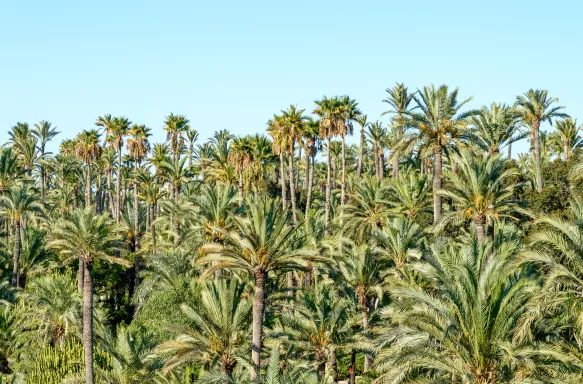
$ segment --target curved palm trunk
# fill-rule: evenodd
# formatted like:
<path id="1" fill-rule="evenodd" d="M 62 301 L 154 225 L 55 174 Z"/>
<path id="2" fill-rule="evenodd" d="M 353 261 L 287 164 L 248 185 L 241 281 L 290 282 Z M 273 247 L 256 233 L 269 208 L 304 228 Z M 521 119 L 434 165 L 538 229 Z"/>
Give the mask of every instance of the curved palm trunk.
<path id="1" fill-rule="evenodd" d="M 306 151 L 306 189 L 307 187 L 306 199 L 305 216 L 307 219 L 308 214 L 311 204 L 312 193 L 313 177 L 313 164 L 311 167 L 311 159 L 313 151 L 310 147 L 310 151 Z"/>
<path id="2" fill-rule="evenodd" d="M 286 189 L 284 161 L 283 151 L 280 151 L 279 155 L 280 159 L 280 182 L 282 193 L 282 204 L 284 212 L 287 208 Z"/>
<path id="3" fill-rule="evenodd" d="M 87 169 L 85 191 L 85 207 L 88 208 L 91 206 L 91 164 L 87 162 Z"/>
<path id="4" fill-rule="evenodd" d="M 13 265 L 12 278 L 11 283 L 12 287 L 18 287 L 18 283 L 19 279 L 18 277 L 19 273 L 20 253 L 21 244 L 20 239 L 20 220 L 15 218 L 14 223 L 14 237 L 13 260 Z"/>
<path id="5" fill-rule="evenodd" d="M 293 154 L 294 154 L 293 148 L 290 152 L 289 157 L 289 178 L 290 192 L 290 196 L 292 211 L 292 218 L 294 223 L 297 223 L 296 200 L 295 190 L 294 177 L 294 170 L 293 166 L 294 158 Z"/>
<path id="6" fill-rule="evenodd" d="M 361 128 L 360 139 L 359 150 L 357 168 L 357 177 L 361 177 L 362 167 L 362 162 L 364 154 L 365 135 L 364 131 L 364 127 Z"/>
<path id="7" fill-rule="evenodd" d="M 116 204 L 115 215 L 116 223 L 120 223 L 121 201 L 121 183 L 122 179 L 121 170 L 121 162 L 122 158 L 121 147 L 118 151 L 117 177 L 116 192 Z"/>
<path id="8" fill-rule="evenodd" d="M 540 122 L 536 120 L 532 127 L 532 138 L 535 158 L 536 172 L 537 188 L 537 192 L 542 193 L 543 182 L 542 179 L 542 173 L 541 152 L 539 134 Z"/>
<path id="9" fill-rule="evenodd" d="M 434 218 L 433 223 L 436 224 L 441 221 L 442 209 L 442 197 L 436 193 L 442 188 L 442 150 L 441 146 L 436 146 L 434 149 L 434 160 L 433 183 L 434 212 Z"/>
<path id="10" fill-rule="evenodd" d="M 342 172 L 341 179 L 342 177 L 341 184 L 341 205 L 344 205 L 346 200 L 346 167 L 345 146 L 345 138 L 344 134 L 341 138 L 341 145 L 342 155 L 341 153 L 342 159 Z"/>
<path id="11" fill-rule="evenodd" d="M 252 382 L 256 382 L 259 380 L 260 358 L 262 343 L 263 320 L 265 300 L 265 294 L 264 290 L 266 273 L 262 272 L 256 272 L 254 277 L 255 279 L 255 288 L 252 306 L 252 366 L 250 378 Z"/>
<path id="12" fill-rule="evenodd" d="M 85 358 L 85 375 L 87 384 L 94 384 L 93 361 L 93 288 L 92 275 L 91 271 L 92 267 L 91 263 L 84 263 L 83 305 L 83 339 Z"/>
<path id="13" fill-rule="evenodd" d="M 328 146 L 327 165 L 326 193 L 325 191 L 325 223 L 326 229 L 328 229 L 330 220 L 331 200 L 331 175 L 332 171 L 331 154 L 330 147 L 331 149 L 331 140 L 329 136 L 327 139 Z"/>

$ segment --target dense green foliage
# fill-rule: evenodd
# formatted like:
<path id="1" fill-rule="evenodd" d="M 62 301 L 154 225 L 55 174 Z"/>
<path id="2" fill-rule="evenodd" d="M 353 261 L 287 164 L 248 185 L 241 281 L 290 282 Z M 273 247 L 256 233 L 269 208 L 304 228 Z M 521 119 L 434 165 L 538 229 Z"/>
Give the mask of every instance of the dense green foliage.
<path id="1" fill-rule="evenodd" d="M 171 114 L 164 120 L 165 143 L 149 143 L 151 129 L 120 116 L 98 116 L 95 128 L 61 141 L 58 153 L 47 153 L 47 144 L 59 134 L 46 120 L 33 126 L 19 122 L 10 129 L 10 139 L 0 149 L 0 382 L 49 384 L 66 383 L 157 384 L 200 383 L 329 383 L 345 380 L 351 383 L 579 383 L 583 381 L 583 170 L 581 128 L 545 90 L 531 90 L 518 97 L 514 106 L 496 103 L 469 111 L 455 89 L 430 86 L 413 93 L 403 84 L 395 84 L 384 101 L 390 109 L 373 123 L 348 96 L 325 97 L 315 102 L 312 115 L 293 105 L 267 121 L 267 134 L 236 137 L 224 129 L 202 143 L 186 116 Z M 510 158 L 512 142 L 529 137 L 531 152 Z M 539 130 L 542 122 L 553 122 L 557 129 L 548 134 Z M 356 146 L 345 141 L 360 127 L 360 141 Z"/>

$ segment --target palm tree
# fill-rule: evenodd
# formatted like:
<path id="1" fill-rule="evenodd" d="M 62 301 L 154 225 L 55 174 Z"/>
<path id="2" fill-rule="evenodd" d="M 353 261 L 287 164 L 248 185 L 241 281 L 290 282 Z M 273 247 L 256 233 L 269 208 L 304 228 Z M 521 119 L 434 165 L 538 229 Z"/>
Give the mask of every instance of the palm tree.
<path id="1" fill-rule="evenodd" d="M 357 177 L 361 177 L 362 167 L 362 161 L 364 156 L 365 138 L 365 131 L 369 123 L 367 119 L 368 118 L 367 114 L 362 114 L 354 119 L 361 127 L 360 134 L 359 152 L 358 156 L 357 171 L 356 170 Z"/>
<path id="2" fill-rule="evenodd" d="M 99 133 L 95 130 L 86 130 L 77 135 L 75 142 L 75 153 L 78 158 L 86 164 L 85 198 L 85 206 L 86 208 L 91 206 L 91 165 L 96 158 L 100 156 L 102 150 L 99 144 Z"/>
<path id="3" fill-rule="evenodd" d="M 9 190 L 23 177 L 25 173 L 20 164 L 16 155 L 11 147 L 4 148 L 0 148 L 0 194 L 2 194 Z"/>
<path id="4" fill-rule="evenodd" d="M 539 133 L 541 123 L 546 121 L 552 124 L 552 119 L 557 117 L 568 118 L 567 114 L 559 111 L 565 106 L 552 106 L 560 100 L 548 97 L 548 91 L 539 89 L 535 90 L 531 89 L 519 97 L 518 95 L 515 105 L 519 116 L 523 124 L 530 128 L 531 147 L 534 153 L 536 169 L 537 190 L 540 194 L 543 187 L 541 153 Z"/>
<path id="5" fill-rule="evenodd" d="M 514 197 L 517 185 L 507 180 L 520 175 L 516 168 L 507 168 L 501 155 L 493 156 L 487 153 L 479 155 L 467 150 L 462 150 L 460 155 L 455 155 L 456 161 L 460 167 L 460 173 L 448 173 L 451 184 L 448 190 L 437 190 L 437 194 L 451 198 L 455 210 L 444 219 L 444 223 L 455 218 L 459 220 L 471 218 L 476 228 L 478 245 L 482 245 L 486 232 L 486 224 L 498 222 L 503 218 L 513 218 L 513 213 L 522 212 L 519 203 Z"/>
<path id="6" fill-rule="evenodd" d="M 363 113 L 357 108 L 358 104 L 356 101 L 351 99 L 347 96 L 343 96 L 340 100 L 342 114 L 345 121 L 340 127 L 339 134 L 341 136 L 342 154 L 342 169 L 341 192 L 341 205 L 344 205 L 346 201 L 346 160 L 345 137 L 353 134 L 353 121 Z"/>
<path id="7" fill-rule="evenodd" d="M 134 187 L 134 218 L 135 230 L 134 228 L 136 243 L 136 250 L 139 246 L 139 230 L 140 226 L 139 219 L 139 189 L 138 172 L 141 162 L 143 161 L 150 150 L 150 144 L 148 139 L 151 135 L 151 129 L 146 127 L 145 125 L 138 125 L 134 124 L 129 130 L 128 133 L 130 137 L 127 141 L 127 150 L 134 160 L 134 180 L 135 178 Z"/>
<path id="8" fill-rule="evenodd" d="M 391 211 L 397 214 L 405 216 L 414 221 L 420 214 L 431 212 L 431 203 L 429 199 L 430 193 L 428 186 L 428 179 L 426 175 L 421 174 L 419 170 L 411 167 L 409 167 L 400 172 L 396 179 L 393 179 L 389 185 L 392 195 L 392 206 Z"/>
<path id="9" fill-rule="evenodd" d="M 22 184 L 12 187 L 7 194 L 0 195 L 0 213 L 12 221 L 14 238 L 12 279 L 11 280 L 12 287 L 19 287 L 19 273 L 21 246 L 21 228 L 24 221 L 28 220 L 28 216 L 36 213 L 42 215 L 43 207 L 37 195 L 35 190 L 26 183 L 20 183 Z"/>
<path id="10" fill-rule="evenodd" d="M 410 108 L 410 105 L 413 100 L 413 94 L 409 93 L 407 87 L 402 83 L 397 83 L 392 88 L 388 88 L 384 91 L 389 95 L 382 101 L 390 105 L 391 109 L 381 114 L 381 116 L 388 114 L 393 114 L 395 115 L 394 119 L 396 126 L 397 135 L 396 136 L 397 141 L 401 139 L 405 130 L 405 115 L 415 108 Z M 397 177 L 399 170 L 399 165 L 400 159 L 398 150 L 392 154 L 393 164 L 393 178 Z"/>
<path id="11" fill-rule="evenodd" d="M 582 126 L 577 124 L 577 119 L 567 118 L 560 120 L 556 121 L 556 133 L 560 141 L 563 151 L 563 157 L 565 162 L 567 162 L 572 158 L 572 149 L 583 147 L 583 140 L 579 134 L 582 130 Z"/>
<path id="12" fill-rule="evenodd" d="M 282 200 L 282 206 L 284 210 L 287 209 L 287 198 L 285 177 L 284 158 L 284 154 L 286 150 L 287 141 L 283 133 L 283 125 L 284 127 L 283 117 L 279 115 L 274 115 L 267 123 L 267 129 L 268 133 L 272 138 L 272 148 L 274 153 L 279 155 L 280 168 L 279 173 L 279 180 L 281 188 Z"/>
<path id="13" fill-rule="evenodd" d="M 116 117 L 112 119 L 110 127 L 110 132 L 108 140 L 116 151 L 118 156 L 117 163 L 116 203 L 115 216 L 116 223 L 119 223 L 121 210 L 121 193 L 122 173 L 121 169 L 122 165 L 122 150 L 124 142 L 124 138 L 128 133 L 129 127 L 131 126 L 131 122 L 125 117 Z"/>
<path id="14" fill-rule="evenodd" d="M 191 181 L 191 177 L 193 176 L 193 172 L 191 168 L 187 166 L 186 161 L 188 160 L 185 158 L 178 159 L 178 158 L 171 163 L 165 161 L 161 163 L 160 168 L 162 171 L 162 177 L 171 184 L 172 188 L 172 196 L 177 203 L 180 198 L 180 193 L 183 185 Z"/>
<path id="15" fill-rule="evenodd" d="M 113 132 L 114 119 L 111 114 L 106 114 L 98 117 L 95 122 L 95 125 L 102 128 L 104 136 L 104 140 L 102 144 L 102 148 L 105 148 L 107 144 L 110 140 L 110 137 Z"/>
<path id="16" fill-rule="evenodd" d="M 202 364 L 206 367 L 212 367 L 218 365 L 226 380 L 231 380 L 233 371 L 237 365 L 237 361 L 243 350 L 248 348 L 248 341 L 251 331 L 251 324 L 249 316 L 251 311 L 251 302 L 244 291 L 245 286 L 234 281 L 217 280 L 213 282 L 206 282 L 189 297 L 189 301 L 181 305 L 181 310 L 190 321 L 193 326 L 178 328 L 179 334 L 175 339 L 161 344 L 156 351 L 161 354 L 168 354 L 172 356 L 166 361 L 164 370 L 169 371 L 181 365 L 188 363 Z"/>
<path id="17" fill-rule="evenodd" d="M 43 120 L 36 124 L 35 123 L 32 133 L 38 140 L 39 150 L 41 155 L 41 159 L 45 160 L 46 152 L 46 144 L 50 141 L 57 135 L 61 133 L 57 131 L 57 127 L 52 127 L 50 122 Z M 44 203 L 45 197 L 46 179 L 45 168 L 42 162 L 40 167 L 41 179 L 41 199 Z"/>
<path id="18" fill-rule="evenodd" d="M 83 338 L 85 362 L 85 379 L 88 384 L 94 384 L 93 359 L 93 345 L 94 341 L 93 332 L 93 266 L 95 262 L 102 260 L 118 264 L 129 265 L 126 260 L 112 256 L 114 252 L 121 249 L 121 237 L 119 229 L 115 227 L 107 214 L 96 215 L 91 209 L 87 208 L 83 210 L 77 209 L 68 216 L 63 218 L 56 222 L 50 234 L 49 247 L 53 248 L 61 257 L 64 264 L 82 260 L 84 269 L 83 280 Z"/>
<path id="19" fill-rule="evenodd" d="M 235 229 L 229 232 L 216 228 L 217 232 L 222 232 L 226 239 L 226 245 L 210 243 L 201 248 L 207 255 L 199 259 L 199 263 L 208 266 L 202 277 L 208 276 L 217 270 L 223 269 L 238 270 L 248 274 L 252 277 L 254 285 L 253 307 L 252 316 L 253 320 L 251 381 L 255 382 L 259 377 L 258 370 L 261 365 L 260 355 L 262 346 L 264 313 L 266 296 L 265 288 L 274 274 L 279 274 L 295 270 L 304 270 L 303 261 L 313 253 L 300 247 L 301 238 L 294 236 L 298 227 L 289 227 L 287 223 L 289 216 L 278 205 L 278 201 L 257 197 L 247 206 L 247 218 L 237 217 L 233 218 Z"/>
<path id="20" fill-rule="evenodd" d="M 312 112 L 320 117 L 320 137 L 327 139 L 327 146 L 328 150 L 327 163 L 326 191 L 325 210 L 325 223 L 327 228 L 330 222 L 331 204 L 332 166 L 330 152 L 332 138 L 345 131 L 345 127 L 346 121 L 341 101 L 338 97 L 327 98 L 325 95 L 322 100 L 315 101 L 316 107 Z"/>
<path id="21" fill-rule="evenodd" d="M 467 126 L 467 118 L 478 113 L 472 110 L 461 114 L 460 109 L 472 99 L 471 97 L 458 102 L 458 88 L 450 92 L 448 85 L 442 85 L 437 88 L 431 85 L 418 92 L 412 96 L 418 105 L 421 112 L 406 112 L 408 125 L 418 128 L 418 135 L 403 136 L 399 147 L 407 149 L 416 144 L 420 144 L 419 151 L 425 155 L 433 154 L 433 163 L 434 224 L 440 223 L 442 212 L 442 197 L 436 192 L 442 188 L 442 156 L 444 152 L 448 153 L 448 146 L 453 144 L 454 140 L 460 136 L 460 131 Z"/>
<path id="22" fill-rule="evenodd" d="M 304 137 L 306 157 L 306 179 L 305 183 L 306 187 L 306 203 L 305 218 L 309 217 L 308 213 L 311 207 L 313 183 L 315 162 L 315 158 L 318 150 L 320 149 L 319 134 L 319 130 L 320 122 L 317 120 L 309 120 L 303 133 Z"/>
<path id="23" fill-rule="evenodd" d="M 235 169 L 238 175 L 238 190 L 240 198 L 240 203 L 242 204 L 244 197 L 244 184 L 243 171 L 253 162 L 253 154 L 254 146 L 251 137 L 247 136 L 242 138 L 236 138 L 231 145 L 229 151 L 229 161 L 235 164 Z"/>
<path id="24" fill-rule="evenodd" d="M 373 146 L 373 154 L 375 167 L 375 171 L 376 177 L 380 180 L 382 180 L 384 176 L 384 170 L 380 154 L 382 142 L 383 142 L 386 136 L 386 131 L 380 121 L 376 121 L 369 124 L 368 127 L 367 135 L 372 142 Z"/>
<path id="25" fill-rule="evenodd" d="M 519 381 L 530 378 L 537 380 L 539 367 L 535 364 L 537 354 L 553 359 L 557 354 L 542 343 L 536 346 L 522 344 L 514 339 L 520 323 L 521 316 L 527 312 L 529 303 L 536 289 L 536 281 L 526 276 L 519 276 L 509 260 L 516 256 L 519 243 L 508 243 L 491 251 L 469 244 L 461 247 L 450 242 L 440 245 L 434 245 L 426 256 L 425 261 L 414 267 L 434 283 L 428 286 L 396 286 L 389 291 L 399 305 L 384 312 L 386 322 L 390 322 L 389 329 L 379 340 L 376 370 L 382 375 L 377 379 L 379 383 L 401 383 L 415 381 L 426 381 L 430 376 L 433 382 L 442 382 L 488 384 Z"/>
<path id="26" fill-rule="evenodd" d="M 199 135 L 198 131 L 194 129 L 190 128 L 189 128 L 186 133 L 187 141 L 188 139 L 189 151 L 189 166 L 192 166 L 192 162 L 194 155 L 194 145 L 198 139 Z"/>
<path id="27" fill-rule="evenodd" d="M 468 137 L 479 148 L 493 156 L 498 155 L 505 146 L 509 147 L 515 142 L 524 138 L 527 134 L 519 131 L 518 120 L 518 116 L 516 110 L 504 104 L 496 103 L 492 103 L 490 107 L 482 107 L 478 114 L 470 118 L 469 121 L 471 128 Z"/>
<path id="28" fill-rule="evenodd" d="M 174 161 L 177 161 L 178 158 L 183 149 L 185 143 L 184 136 L 190 128 L 189 121 L 184 115 L 175 115 L 171 113 L 164 122 L 164 129 L 167 133 L 166 141 L 170 142 L 170 147 L 174 157 Z"/>

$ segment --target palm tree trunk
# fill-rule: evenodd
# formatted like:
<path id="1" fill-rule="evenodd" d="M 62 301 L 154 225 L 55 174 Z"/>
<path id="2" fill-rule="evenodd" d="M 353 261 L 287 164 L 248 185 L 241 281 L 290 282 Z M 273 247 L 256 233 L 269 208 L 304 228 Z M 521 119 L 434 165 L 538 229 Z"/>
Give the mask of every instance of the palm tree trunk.
<path id="1" fill-rule="evenodd" d="M 367 308 L 363 306 L 361 309 L 363 325 L 363 330 L 364 328 L 365 332 L 369 329 L 369 319 L 368 308 Z M 372 365 L 373 361 L 372 356 L 368 353 L 365 354 L 364 368 L 364 372 L 368 372 L 368 371 Z"/>
<path id="2" fill-rule="evenodd" d="M 294 155 L 293 147 L 289 154 L 289 175 L 290 195 L 292 211 L 292 219 L 294 223 L 297 223 L 296 200 L 295 188 L 294 181 L 294 167 L 293 169 L 294 158 L 293 153 Z"/>
<path id="3" fill-rule="evenodd" d="M 342 159 L 342 168 L 341 193 L 341 205 L 344 205 L 346 200 L 346 166 L 345 145 L 345 137 L 346 136 L 342 135 L 341 140 L 341 147 L 342 155 L 341 153 Z"/>
<path id="4" fill-rule="evenodd" d="M 332 170 L 331 155 L 331 150 L 330 152 L 331 144 L 331 140 L 329 136 L 327 139 L 328 146 L 327 165 L 326 193 L 325 191 L 325 223 L 326 229 L 328 229 L 330 220 L 331 200 L 331 174 Z"/>
<path id="5" fill-rule="evenodd" d="M 442 188 L 442 150 L 441 146 L 436 146 L 434 149 L 434 164 L 433 187 L 434 209 L 434 219 L 433 223 L 436 224 L 441 221 L 442 209 L 442 197 L 436 193 Z"/>
<path id="6" fill-rule="evenodd" d="M 313 174 L 313 168 L 310 163 L 312 155 L 312 150 L 306 152 L 306 158 L 305 162 L 306 168 L 306 187 L 307 191 L 306 194 L 306 198 L 305 217 L 307 218 L 311 203 L 312 194 Z"/>
<path id="7" fill-rule="evenodd" d="M 20 220 L 15 218 L 14 223 L 14 237 L 13 260 L 13 264 L 12 279 L 11 283 L 12 287 L 18 287 L 18 283 L 19 279 L 18 277 L 19 273 L 20 253 L 21 244 L 20 243 Z"/>
<path id="8" fill-rule="evenodd" d="M 566 159 L 563 161 L 568 162 L 569 160 L 569 142 L 567 138 L 565 138 L 564 137 L 563 142 L 564 159 Z"/>
<path id="9" fill-rule="evenodd" d="M 87 167 L 86 171 L 87 171 L 86 177 L 85 194 L 85 208 L 89 208 L 91 205 L 91 164 L 87 162 Z"/>
<path id="10" fill-rule="evenodd" d="M 382 180 L 384 179 L 385 161 L 385 155 L 383 150 L 382 147 L 379 154 L 380 172 L 380 179 Z"/>
<path id="11" fill-rule="evenodd" d="M 265 272 L 260 271 L 255 273 L 255 288 L 252 306 L 252 365 L 250 378 L 252 382 L 256 382 L 259 380 L 260 358 L 262 343 L 263 319 L 264 314 L 265 296 L 264 290 L 265 284 L 265 279 L 266 275 Z"/>
<path id="12" fill-rule="evenodd" d="M 361 177 L 362 167 L 362 162 L 364 154 L 365 135 L 364 128 L 364 127 L 361 128 L 360 137 L 359 152 L 358 156 L 357 171 L 357 177 Z"/>
<path id="13" fill-rule="evenodd" d="M 156 256 L 156 227 L 154 222 L 156 214 L 155 209 L 155 203 L 151 205 L 151 212 L 150 216 L 151 218 L 150 229 L 151 233 L 152 249 L 152 254 Z"/>
<path id="14" fill-rule="evenodd" d="M 355 349 L 351 349 L 351 354 L 349 370 L 349 377 L 348 384 L 356 384 L 356 351 Z"/>
<path id="15" fill-rule="evenodd" d="M 282 191 L 282 204 L 284 212 L 287 208 L 286 189 L 285 175 L 284 160 L 284 158 L 283 151 L 280 151 L 279 155 L 280 159 L 280 183 Z"/>
<path id="16" fill-rule="evenodd" d="M 240 208 L 241 207 L 243 202 L 244 196 L 244 184 L 243 175 L 243 171 L 242 167 L 239 171 L 238 191 L 240 199 L 239 204 Z"/>
<path id="17" fill-rule="evenodd" d="M 77 271 L 78 287 L 78 292 L 81 293 L 83 292 L 84 282 L 84 273 L 85 275 L 84 261 L 81 259 L 79 259 L 78 272 Z"/>
<path id="18" fill-rule="evenodd" d="M 90 262 L 88 263 L 84 263 L 84 273 L 83 296 L 83 338 L 85 362 L 85 376 L 87 384 L 94 384 L 93 363 L 93 292 L 92 271 L 91 273 L 92 266 Z"/>
<path id="19" fill-rule="evenodd" d="M 136 181 L 134 184 L 134 227 L 135 245 L 136 251 L 138 251 L 140 246 L 139 242 L 140 238 L 140 233 L 139 210 L 139 205 L 138 184 Z"/>
<path id="20" fill-rule="evenodd" d="M 337 362 L 336 352 L 334 348 L 331 348 L 326 365 L 327 376 L 331 377 L 333 383 L 338 383 L 338 379 Z"/>
<path id="21" fill-rule="evenodd" d="M 511 159 L 512 143 L 512 141 L 510 141 L 508 145 L 508 159 Z"/>
<path id="22" fill-rule="evenodd" d="M 380 178 L 380 168 L 379 159 L 378 148 L 378 144 L 375 140 L 375 142 L 373 142 L 373 151 L 375 166 L 375 170 L 376 176 L 379 180 Z"/>
<path id="23" fill-rule="evenodd" d="M 476 216 L 474 219 L 474 223 L 476 227 L 477 238 L 478 246 L 482 246 L 485 236 L 485 217 L 481 216 Z"/>
<path id="24" fill-rule="evenodd" d="M 45 168 L 41 161 L 40 169 L 41 183 L 41 200 L 44 205 L 45 202 L 45 195 L 46 181 Z M 41 158 L 44 162 L 45 152 L 45 148 L 44 143 L 41 147 Z"/>
<path id="25" fill-rule="evenodd" d="M 118 153 L 117 175 L 116 194 L 116 204 L 115 215 L 116 223 L 120 223 L 121 201 L 121 181 L 122 177 L 121 172 L 121 164 L 122 156 L 121 148 L 119 148 Z"/>
<path id="26" fill-rule="evenodd" d="M 537 192 L 542 193 L 543 182 L 542 179 L 542 173 L 541 152 L 539 134 L 540 122 L 535 121 L 532 127 L 532 137 L 534 148 L 536 171 L 537 188 Z"/>

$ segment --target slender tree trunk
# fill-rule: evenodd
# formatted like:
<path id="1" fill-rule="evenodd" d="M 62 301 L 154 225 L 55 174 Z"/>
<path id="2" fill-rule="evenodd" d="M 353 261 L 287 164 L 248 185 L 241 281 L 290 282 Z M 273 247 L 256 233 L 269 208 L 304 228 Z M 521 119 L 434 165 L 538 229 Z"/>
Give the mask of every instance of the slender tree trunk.
<path id="1" fill-rule="evenodd" d="M 337 362 L 336 352 L 334 348 L 331 348 L 330 352 L 329 353 L 328 360 L 326 365 L 327 375 L 332 378 L 332 382 L 334 383 L 338 383 L 338 379 Z"/>
<path id="2" fill-rule="evenodd" d="M 563 141 L 564 160 L 566 162 L 570 161 L 569 160 L 569 142 L 567 138 L 564 138 Z"/>
<path id="3" fill-rule="evenodd" d="M 265 295 L 264 291 L 266 274 L 261 271 L 255 273 L 255 288 L 252 306 L 252 366 L 250 378 L 252 382 L 256 382 L 259 380 L 260 356 L 262 345 L 263 319 L 264 313 Z"/>
<path id="4" fill-rule="evenodd" d="M 397 178 L 399 172 L 400 166 L 400 155 L 398 151 L 396 151 L 393 155 L 392 174 L 393 178 Z M 401 112 L 399 112 L 397 116 L 397 140 L 398 142 L 401 138 L 403 134 L 403 117 Z"/>
<path id="5" fill-rule="evenodd" d="M 91 164 L 87 162 L 87 167 L 86 171 L 87 171 L 86 177 L 85 194 L 85 208 L 87 208 L 91 207 Z"/>
<path id="6" fill-rule="evenodd" d="M 117 175 L 116 194 L 116 204 L 115 215 L 116 223 L 120 223 L 121 201 L 121 186 L 122 178 L 121 171 L 122 153 L 121 148 L 119 148 L 118 153 Z"/>
<path id="7" fill-rule="evenodd" d="M 83 339 L 85 358 L 85 376 L 87 384 L 94 384 L 93 361 L 93 293 L 92 270 L 92 264 L 90 263 L 84 263 L 84 273 L 83 296 Z"/>
<path id="8" fill-rule="evenodd" d="M 327 139 L 328 144 L 327 167 L 326 191 L 325 194 L 325 224 L 326 230 L 328 230 L 330 221 L 331 201 L 331 175 L 332 171 L 331 154 L 331 140 L 329 136 Z"/>
<path id="9" fill-rule="evenodd" d="M 12 287 L 18 287 L 19 279 L 19 270 L 21 245 L 20 232 L 20 220 L 15 218 L 14 223 L 14 237 L 13 260 L 13 264 L 12 279 L 11 283 Z"/>
<path id="10" fill-rule="evenodd" d="M 306 152 L 306 190 L 307 188 L 306 197 L 306 201 L 305 216 L 307 220 L 309 210 L 311 205 L 312 192 L 313 178 L 313 166 L 310 164 L 313 151 L 311 150 Z"/>
<path id="11" fill-rule="evenodd" d="M 79 259 L 78 272 L 77 271 L 78 287 L 78 292 L 81 293 L 83 292 L 84 282 L 84 277 L 85 273 L 84 262 L 82 259 Z"/>
<path id="12" fill-rule="evenodd" d="M 293 147 L 289 155 L 289 178 L 290 192 L 290 196 L 292 211 L 292 219 L 294 223 L 297 223 L 296 199 L 294 180 L 294 167 L 293 169 L 294 158 L 293 153 L 294 155 Z"/>
<path id="13" fill-rule="evenodd" d="M 299 143 L 298 148 L 298 167 L 300 163 L 301 165 L 302 155 L 302 148 L 301 143 Z M 298 168 L 298 170 L 295 174 L 295 185 L 298 186 L 299 186 L 300 171 Z"/>
<path id="14" fill-rule="evenodd" d="M 341 205 L 344 205 L 346 201 L 346 165 L 345 144 L 345 138 L 343 134 L 341 138 L 342 162 L 342 173 L 341 178 L 342 176 L 341 185 Z"/>
<path id="15" fill-rule="evenodd" d="M 238 191 L 238 193 L 240 198 L 239 205 L 241 207 L 243 203 L 244 193 L 244 188 L 243 171 L 241 168 L 239 171 Z"/>
<path id="16" fill-rule="evenodd" d="M 361 178 L 360 177 L 362 172 L 362 163 L 364 154 L 365 136 L 364 127 L 362 127 L 360 133 L 360 139 L 359 150 L 357 168 L 357 177 Z"/>
<path id="17" fill-rule="evenodd" d="M 284 160 L 284 158 L 283 151 L 280 151 L 279 155 L 280 159 L 280 182 L 282 193 L 282 204 L 284 212 L 287 208 L 286 189 L 285 175 Z"/>
<path id="18" fill-rule="evenodd" d="M 361 309 L 363 325 L 363 330 L 364 328 L 365 332 L 369 329 L 369 319 L 368 308 L 367 308 L 363 306 Z M 368 371 L 372 365 L 373 361 L 372 356 L 368 353 L 365 354 L 364 368 L 364 372 L 368 372 Z"/>
<path id="19" fill-rule="evenodd" d="M 348 384 L 356 384 L 356 351 L 355 349 L 351 349 L 350 359 L 349 372 Z"/>
<path id="20" fill-rule="evenodd" d="M 512 142 L 510 141 L 508 145 L 508 159 L 511 159 L 512 146 Z"/>
<path id="21" fill-rule="evenodd" d="M 112 217 L 115 217 L 115 203 L 113 197 L 113 169 L 109 168 L 107 172 L 107 189 L 108 187 L 107 194 L 107 208 L 111 213 Z"/>
<path id="22" fill-rule="evenodd" d="M 381 147 L 379 157 L 380 157 L 379 161 L 380 165 L 380 179 L 382 180 L 384 179 L 385 161 L 385 156 L 384 152 Z"/>
<path id="23" fill-rule="evenodd" d="M 140 232 L 139 209 L 139 196 L 138 191 L 139 187 L 138 182 L 134 182 L 134 220 L 135 244 L 136 252 L 139 250 L 140 246 Z"/>
<path id="24" fill-rule="evenodd" d="M 378 151 L 378 144 L 375 140 L 375 142 L 373 142 L 373 151 L 375 166 L 375 170 L 376 176 L 379 180 L 381 178 L 380 175 L 380 164 L 379 159 L 380 159 Z"/>
<path id="25" fill-rule="evenodd" d="M 41 163 L 40 167 L 41 185 L 41 200 L 44 205 L 45 202 L 45 195 L 46 181 L 45 168 L 43 164 Z M 44 143 L 41 147 L 41 157 L 42 161 L 44 161 L 45 153 L 45 148 Z"/>
<path id="26" fill-rule="evenodd" d="M 441 146 L 436 146 L 434 149 L 434 164 L 433 187 L 434 209 L 434 219 L 433 223 L 436 224 L 440 222 L 442 213 L 442 197 L 436 193 L 442 188 L 442 150 Z"/>
<path id="27" fill-rule="evenodd" d="M 534 148 L 536 171 L 537 188 L 537 192 L 542 193 L 543 186 L 542 173 L 541 153 L 539 133 L 540 123 L 539 121 L 535 121 L 532 127 L 532 137 Z"/>
<path id="28" fill-rule="evenodd" d="M 152 249 L 152 254 L 156 256 L 156 232 L 155 219 L 156 215 L 155 208 L 155 203 L 153 203 L 151 207 L 151 215 L 150 213 L 151 219 L 150 229 L 151 233 Z"/>

